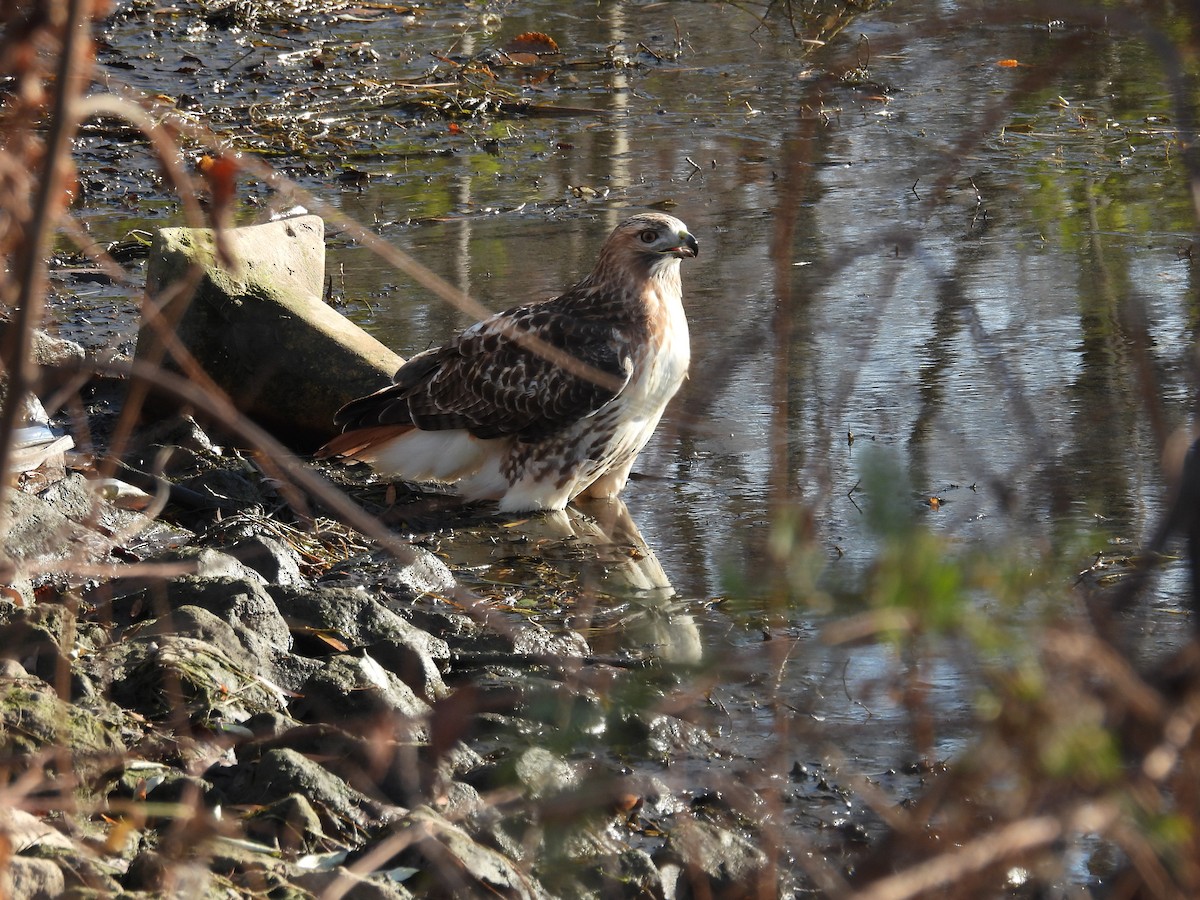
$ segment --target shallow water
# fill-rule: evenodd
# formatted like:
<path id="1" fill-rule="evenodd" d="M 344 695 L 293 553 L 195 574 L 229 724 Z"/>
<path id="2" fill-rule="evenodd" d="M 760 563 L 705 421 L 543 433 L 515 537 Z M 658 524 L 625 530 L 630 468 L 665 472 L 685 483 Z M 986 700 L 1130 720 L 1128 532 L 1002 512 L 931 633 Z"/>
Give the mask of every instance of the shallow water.
<path id="1" fill-rule="evenodd" d="M 913 755 L 900 706 L 884 687 L 901 667 L 886 645 L 844 651 L 821 643 L 818 628 L 853 593 L 880 546 L 863 510 L 888 498 L 863 491 L 864 462 L 883 449 L 899 468 L 889 490 L 915 521 L 967 552 L 1035 558 L 1071 546 L 1082 568 L 1114 538 L 1140 542 L 1155 528 L 1167 493 L 1159 456 L 1166 435 L 1188 424 L 1195 391 L 1194 225 L 1159 61 L 1116 23 L 1046 23 L 1018 5 L 1008 16 L 989 5 L 921 0 L 866 13 L 824 49 L 804 44 L 777 18 L 765 26 L 745 11 L 721 4 L 606 4 L 579 14 L 535 1 L 499 16 L 442 10 L 398 28 L 394 19 L 345 23 L 331 46 L 369 41 L 378 79 L 410 80 L 440 64 L 429 53 L 465 58 L 526 30 L 550 33 L 574 63 L 616 57 L 629 67 L 567 66 L 541 81 L 502 71 L 513 94 L 575 111 L 569 115 L 460 120 L 404 118 L 385 105 L 337 105 L 326 82 L 312 92 L 330 134 L 364 117 L 377 141 L 348 142 L 340 163 L 313 171 L 286 155 L 278 164 L 307 188 L 377 231 L 493 310 L 555 294 L 586 272 L 603 237 L 632 208 L 668 204 L 701 241 L 701 257 L 683 264 L 693 344 L 693 372 L 640 461 L 625 497 L 630 517 L 679 598 L 696 601 L 776 592 L 770 575 L 791 546 L 778 529 L 784 513 L 808 516 L 815 549 L 787 593 L 791 609 L 766 650 L 761 631 L 696 602 L 685 614 L 709 653 L 746 663 L 739 677 L 780 674 L 780 689 L 869 773 Z M 327 273 L 346 313 L 406 356 L 442 339 L 469 321 L 345 238 L 331 237 Z M 1187 629 L 1183 566 L 1169 562 L 1130 628 L 1150 658 L 1181 641 Z M 935 754 L 951 755 L 968 731 L 973 683 L 952 649 L 926 673 L 929 701 L 946 719 Z M 740 682 L 723 686 L 730 731 L 766 747 L 777 726 Z M 101 208 L 90 223 L 97 234 L 122 235 L 131 217 Z M 226 36 L 200 35 L 193 54 L 217 53 Z M 852 752 L 838 736 L 856 734 Z"/>
<path id="2" fill-rule="evenodd" d="M 700 238 L 703 254 L 683 271 L 694 346 L 693 374 L 637 467 L 643 477 L 626 491 L 630 512 L 681 594 L 706 598 L 724 592 L 726 570 L 753 572 L 761 563 L 779 482 L 807 506 L 831 565 L 849 570 L 874 554 L 853 489 L 868 450 L 884 446 L 900 460 L 919 510 L 922 498 L 939 497 L 940 508 L 919 513 L 921 521 L 958 539 L 994 541 L 1054 539 L 1061 528 L 1094 528 L 1136 540 L 1153 526 L 1163 494 L 1158 441 L 1146 411 L 1122 306 L 1127 300 L 1146 317 L 1154 382 L 1167 431 L 1186 423 L 1192 387 L 1191 213 L 1176 166 L 1167 102 L 1152 56 L 1118 32 L 1013 19 L 987 28 L 951 27 L 945 6 L 903 3 L 856 20 L 861 39 L 808 55 L 778 22 L 770 29 L 731 7 L 697 4 L 670 8 L 684 41 L 680 58 L 629 71 L 582 71 L 531 91 L 542 101 L 607 111 L 607 118 L 523 119 L 479 129 L 500 140 L 489 154 L 466 123 L 451 156 L 419 168 L 379 161 L 386 175 L 365 188 L 336 195 L 341 208 L 369 222 L 455 285 L 494 308 L 556 293 L 588 269 L 598 243 L 628 209 L 667 200 Z M 365 251 L 349 246 L 332 251 L 329 269 L 359 322 L 405 354 L 441 339 L 467 321 L 375 264 Z M 582 57 L 616 42 L 675 51 L 661 8 L 614 5 L 605 19 L 538 12 L 503 21 L 502 36 L 536 26 Z M 780 287 L 770 248 L 786 211 L 795 208 L 795 230 L 783 267 L 790 267 L 790 337 L 781 336 Z M 870 84 L 813 86 L 820 66 L 837 73 L 850 64 L 868 65 Z M 1013 87 L 1037 67 L 1046 87 L 1013 99 Z M 608 191 L 604 201 L 575 199 L 572 185 Z M 496 43 L 498 36 L 466 32 L 463 49 Z M 1087 51 L 1069 57 L 1062 44 L 1082 40 Z M 992 105 L 1001 111 L 991 129 L 981 124 Z M 1166 590 L 1179 591 L 1178 573 L 1168 572 Z M 951 283 L 955 296 L 938 296 L 939 281 Z"/>

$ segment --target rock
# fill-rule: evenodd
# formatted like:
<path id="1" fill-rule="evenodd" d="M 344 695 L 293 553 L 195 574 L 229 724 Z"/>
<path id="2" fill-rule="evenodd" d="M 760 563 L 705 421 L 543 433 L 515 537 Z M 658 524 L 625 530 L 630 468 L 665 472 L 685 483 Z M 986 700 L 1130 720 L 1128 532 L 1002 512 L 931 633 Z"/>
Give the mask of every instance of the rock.
<path id="1" fill-rule="evenodd" d="M 55 336 L 39 329 L 33 329 L 30 348 L 32 361 L 38 366 L 45 369 L 42 374 L 44 385 L 34 386 L 38 390 L 60 386 L 64 379 L 53 370 L 58 366 L 68 366 L 74 370 L 86 357 L 86 352 L 82 346 L 72 341 Z M 8 378 L 6 372 L 0 372 L 0 407 L 6 401 L 8 389 Z M 8 332 L 13 326 L 11 320 L 6 316 L 0 316 L 0 340 L 4 340 Z"/>
<path id="2" fill-rule="evenodd" d="M 153 718 L 177 715 L 181 707 L 187 711 L 192 721 L 214 724 L 218 722 L 242 722 L 257 713 L 280 710 L 283 704 L 283 697 L 229 657 L 221 649 L 204 640 L 167 634 L 133 638 L 104 649 L 88 658 L 88 667 L 102 683 L 108 684 L 113 700 L 124 707 Z"/>
<path id="3" fill-rule="evenodd" d="M 166 857 L 152 849 L 145 849 L 131 861 L 124 880 L 124 886 L 130 890 L 160 892 L 170 884 L 171 880 L 170 872 L 172 864 Z"/>
<path id="4" fill-rule="evenodd" d="M 536 622 L 524 623 L 521 629 L 514 633 L 512 648 L 515 653 L 552 657 L 577 658 L 586 656 L 591 652 L 586 640 L 575 631 L 566 631 L 554 634 Z"/>
<path id="5" fill-rule="evenodd" d="M 367 645 L 364 650 L 382 666 L 397 677 L 426 701 L 432 702 L 448 695 L 449 691 L 443 679 L 437 660 L 442 657 L 433 655 L 438 644 L 445 644 L 441 640 L 430 635 L 430 649 L 414 643 L 409 637 L 400 640 L 387 639 Z"/>
<path id="6" fill-rule="evenodd" d="M 444 785 L 440 794 L 435 803 L 437 811 L 448 818 L 457 821 L 461 821 L 482 810 L 488 805 L 477 790 L 471 785 L 458 781 L 450 781 Z"/>
<path id="7" fill-rule="evenodd" d="M 106 765 L 109 757 L 126 751 L 121 735 L 121 714 L 110 709 L 99 713 L 60 700 L 47 683 L 33 677 L 0 684 L 0 756 L 8 761 L 10 775 L 32 764 L 55 765 L 53 755 L 43 757 L 42 750 L 59 749 L 69 752 L 76 772 L 83 776 Z"/>
<path id="8" fill-rule="evenodd" d="M 408 745 L 379 740 L 378 733 L 352 734 L 332 724 L 300 725 L 246 743 L 238 748 L 237 758 L 240 765 L 253 765 L 264 754 L 275 749 L 290 749 L 311 758 L 319 758 L 326 769 L 363 793 L 384 798 L 393 803 L 404 804 L 411 802 L 415 779 L 421 773 L 414 769 L 412 747 Z M 246 725 L 261 731 L 262 721 L 259 717 Z"/>
<path id="9" fill-rule="evenodd" d="M 0 679 L 7 680 L 15 680 L 27 677 L 29 673 L 21 664 L 11 659 L 0 659 Z"/>
<path id="10" fill-rule="evenodd" d="M 13 808 L 2 808 L 0 812 L 0 832 L 9 843 L 12 852 L 24 853 L 35 847 L 63 850 L 71 850 L 75 847 L 69 838 L 24 810 Z"/>
<path id="11" fill-rule="evenodd" d="M 306 797 L 297 793 L 292 793 L 253 812 L 245 821 L 246 834 L 249 839 L 268 845 L 277 846 L 286 853 L 294 853 L 302 851 L 319 852 L 334 844 L 323 832 L 320 818 Z"/>
<path id="12" fill-rule="evenodd" d="M 348 887 L 348 891 L 344 896 L 362 900 L 406 900 L 414 896 L 402 886 L 382 876 L 366 878 L 342 867 L 327 871 L 306 872 L 292 878 L 293 883 L 310 891 L 318 897 L 328 896 L 326 892 L 336 884 L 339 892 L 342 887 Z"/>
<path id="13" fill-rule="evenodd" d="M 242 723 L 253 735 L 257 739 L 263 739 L 267 740 L 278 737 L 300 726 L 300 723 L 283 713 L 271 711 L 257 714 Z"/>
<path id="14" fill-rule="evenodd" d="M 410 720 L 424 720 L 431 708 L 405 684 L 366 653 L 360 651 L 358 655 L 340 654 L 327 660 L 325 665 L 311 676 L 300 690 L 301 696 L 293 701 L 290 707 L 292 714 L 303 722 L 325 721 L 368 720 L 380 717 L 391 720 L 397 712 Z"/>
<path id="15" fill-rule="evenodd" d="M 205 547 L 184 547 L 156 555 L 154 561 L 160 563 L 175 562 L 188 563 L 195 568 L 188 575 L 204 579 L 220 578 L 265 583 L 265 579 L 235 556 L 223 551 Z M 162 583 L 160 579 L 150 583 Z"/>
<path id="16" fill-rule="evenodd" d="M 94 853 L 82 845 L 66 850 L 53 850 L 38 858 L 52 860 L 62 873 L 65 883 L 65 893 L 59 896 L 70 898 L 113 897 L 122 893 L 117 877 L 123 874 L 124 866 L 119 869 L 107 861 L 95 858 Z"/>
<path id="17" fill-rule="evenodd" d="M 456 579 L 443 561 L 427 549 L 414 545 L 409 545 L 409 559 L 402 561 L 385 552 L 351 558 L 333 567 L 321 580 L 336 586 L 353 586 L 388 595 L 389 601 L 395 603 L 405 603 L 414 601 L 426 594 L 452 591 L 457 585 Z"/>
<path id="18" fill-rule="evenodd" d="M 197 555 L 185 554 L 183 560 L 192 555 L 206 571 L 225 573 L 213 576 L 183 575 L 167 581 L 143 585 L 133 580 L 112 601 L 112 619 L 123 624 L 131 624 L 152 616 L 165 619 L 154 630 L 161 634 L 175 632 L 169 617 L 172 611 L 188 606 L 196 606 L 209 611 L 232 627 L 243 647 L 258 656 L 268 647 L 269 653 L 286 652 L 292 647 L 289 627 L 262 583 L 262 577 L 229 555 L 204 549 Z M 164 556 L 155 561 L 168 562 L 172 556 Z"/>
<path id="19" fill-rule="evenodd" d="M 281 612 L 291 625 L 317 629 L 324 629 L 336 634 L 352 648 L 390 640 L 407 646 L 419 654 L 438 659 L 449 659 L 450 650 L 446 642 L 413 625 L 404 617 L 377 600 L 366 591 L 350 588 L 327 587 L 311 589 L 300 589 L 284 586 L 267 588 Z"/>
<path id="20" fill-rule="evenodd" d="M 123 881 L 126 891 L 140 891 L 171 897 L 189 897 L 204 898 L 237 896 L 232 890 L 221 890 L 229 886 L 223 880 L 209 872 L 200 861 L 174 859 L 163 853 L 148 848 L 143 850 L 131 861 Z"/>
<path id="21" fill-rule="evenodd" d="M 34 605 L 14 610 L 0 636 L 0 657 L 17 661 L 25 671 L 51 684 L 66 662 L 60 650 L 61 632 L 56 634 L 53 621 L 39 621 L 42 607 Z M 60 611 L 62 607 L 52 607 Z"/>
<path id="22" fill-rule="evenodd" d="M 179 487 L 207 500 L 211 508 L 242 510 L 261 506 L 264 501 L 264 491 L 253 481 L 243 473 L 227 468 L 216 468 L 179 481 Z"/>
<path id="23" fill-rule="evenodd" d="M 386 817 L 384 806 L 355 789 L 323 767 L 295 750 L 280 748 L 267 751 L 252 765 L 240 765 L 234 774 L 232 782 L 225 787 L 226 794 L 240 803 L 270 805 L 293 795 L 303 796 L 319 819 L 322 834 L 344 841 L 356 842 L 374 825 Z"/>
<path id="24" fill-rule="evenodd" d="M 134 452 L 144 458 L 148 456 L 148 451 L 174 447 L 182 449 L 194 454 L 212 457 L 221 455 L 221 449 L 190 415 L 180 414 L 166 417 L 147 425 L 137 433 Z"/>
<path id="25" fill-rule="evenodd" d="M 264 642 L 277 650 L 286 651 L 291 647 L 290 631 L 274 602 L 261 583 L 261 579 L 255 574 L 254 580 L 231 577 L 205 578 L 186 576 L 169 583 L 169 595 L 172 605 L 194 605 L 208 610 L 232 626 L 245 647 L 255 652 Z"/>
<path id="26" fill-rule="evenodd" d="M 226 546 L 224 551 L 261 575 L 267 584 L 285 587 L 306 586 L 307 582 L 300 570 L 300 557 L 296 550 L 279 540 L 266 535 L 255 535 Z"/>
<path id="27" fill-rule="evenodd" d="M 578 783 L 578 778 L 572 766 L 564 760 L 544 748 L 534 747 L 522 753 L 515 763 L 515 772 L 518 778 L 527 788 L 532 798 L 543 798 L 559 794 Z"/>
<path id="28" fill-rule="evenodd" d="M 7 527 L 0 550 L 0 584 L 7 583 L 28 600 L 32 600 L 32 589 L 47 580 L 55 568 L 52 563 L 70 557 L 81 562 L 108 562 L 116 541 L 111 535 L 118 534 L 121 541 L 160 530 L 155 523 L 138 513 L 117 508 L 100 500 L 89 481 L 76 474 L 71 474 L 38 495 L 13 490 L 8 493 Z"/>
<path id="29" fill-rule="evenodd" d="M 413 830 L 412 845 L 390 862 L 388 866 L 402 865 L 416 870 L 411 881 L 405 885 L 418 896 L 500 896 L 525 900 L 542 900 L 550 896 L 538 883 L 508 858 L 495 850 L 474 840 L 468 832 L 427 807 L 420 807 L 396 826 Z"/>
<path id="30" fill-rule="evenodd" d="M 41 492 L 40 497 L 69 519 L 79 523 L 86 522 L 97 510 L 99 496 L 93 485 L 79 473 L 72 473 Z"/>
<path id="31" fill-rule="evenodd" d="M 166 778 L 160 781 L 156 780 L 146 789 L 146 800 L 153 804 L 179 804 L 193 809 L 200 803 L 208 804 L 212 790 L 212 785 L 197 776 L 173 771 Z M 164 824 L 170 825 L 177 824 L 177 818 L 170 816 L 159 820 Z M 156 820 L 152 817 L 147 820 L 151 827 L 155 825 Z"/>
<path id="32" fill-rule="evenodd" d="M 333 434 L 333 413 L 347 401 L 386 385 L 404 360 L 323 303 L 324 277 L 323 221 L 312 215 L 227 230 L 222 234 L 233 265 L 222 264 L 210 229 L 169 228 L 158 231 L 147 268 L 147 295 L 159 304 L 164 320 L 173 327 L 184 346 L 242 412 L 283 437 L 314 446 Z M 164 348 L 153 325 L 147 321 L 139 332 L 136 357 L 154 363 L 163 358 Z M 194 292 L 184 289 L 177 297 L 172 289 L 185 286 L 195 265 L 202 276 Z"/>
<path id="33" fill-rule="evenodd" d="M 683 819 L 670 831 L 667 845 L 654 857 L 662 877 L 663 896 L 669 900 L 705 896 L 724 896 L 750 897 L 775 895 L 775 886 L 770 882 L 768 861 L 764 852 L 747 837 L 734 829 L 693 817 Z"/>
<path id="34" fill-rule="evenodd" d="M 98 534 L 73 521 L 48 499 L 11 490 L 8 495 L 8 527 L 4 536 L 3 557 L 17 561 L 42 563 L 61 559 L 82 549 L 90 558 L 104 557 L 111 545 Z"/>
<path id="35" fill-rule="evenodd" d="M 438 660 L 448 660 L 451 652 L 446 642 L 413 625 L 363 590 L 337 587 L 302 589 L 284 586 L 267 588 L 294 631 L 295 651 L 312 656 L 331 655 L 340 645 L 348 649 L 365 648 L 370 656 L 427 701 L 446 695 L 447 690 L 441 676 Z"/>
<path id="36" fill-rule="evenodd" d="M 63 870 L 53 860 L 15 856 L 7 861 L 7 871 L 0 878 L 0 895 L 17 900 L 55 900 L 64 894 L 66 886 Z"/>

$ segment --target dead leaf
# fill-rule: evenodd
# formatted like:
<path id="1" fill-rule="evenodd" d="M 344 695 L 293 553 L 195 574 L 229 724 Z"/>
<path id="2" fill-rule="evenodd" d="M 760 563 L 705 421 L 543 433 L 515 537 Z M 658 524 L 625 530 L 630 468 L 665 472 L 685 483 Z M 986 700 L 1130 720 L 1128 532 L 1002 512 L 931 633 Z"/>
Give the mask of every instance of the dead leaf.
<path id="1" fill-rule="evenodd" d="M 536 58 L 532 61 L 536 62 L 539 55 L 559 53 L 559 47 L 552 37 L 540 32 L 525 32 L 511 39 L 502 49 L 511 56 L 515 54 L 531 54 Z"/>

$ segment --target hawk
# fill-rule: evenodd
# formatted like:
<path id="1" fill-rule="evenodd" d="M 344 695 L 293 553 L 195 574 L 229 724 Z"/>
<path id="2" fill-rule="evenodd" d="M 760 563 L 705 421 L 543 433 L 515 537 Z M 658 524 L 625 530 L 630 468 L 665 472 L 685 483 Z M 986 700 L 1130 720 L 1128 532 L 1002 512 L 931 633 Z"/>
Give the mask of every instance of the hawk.
<path id="1" fill-rule="evenodd" d="M 682 304 L 680 260 L 698 256 L 698 244 L 681 220 L 659 213 L 637 214 L 617 226 L 604 243 L 592 272 L 558 298 L 508 309 L 472 326 L 442 346 L 415 355 L 396 372 L 391 386 L 346 404 L 334 417 L 344 431 L 317 452 L 317 457 L 338 457 L 368 463 L 381 477 L 452 484 L 466 500 L 497 500 L 502 511 L 562 510 L 575 496 L 613 498 L 623 489 L 636 456 L 647 443 L 666 406 L 686 376 L 690 355 L 688 327 Z"/>

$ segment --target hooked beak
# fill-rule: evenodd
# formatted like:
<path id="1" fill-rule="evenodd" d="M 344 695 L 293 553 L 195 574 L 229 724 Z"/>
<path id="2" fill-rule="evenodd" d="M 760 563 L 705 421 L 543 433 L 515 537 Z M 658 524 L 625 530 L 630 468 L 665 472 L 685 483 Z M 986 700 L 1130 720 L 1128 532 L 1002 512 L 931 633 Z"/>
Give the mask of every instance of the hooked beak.
<path id="1" fill-rule="evenodd" d="M 679 245 L 667 251 L 665 251 L 681 259 L 686 258 L 696 258 L 699 253 L 699 245 L 695 238 L 689 233 L 680 234 L 681 241 Z"/>

